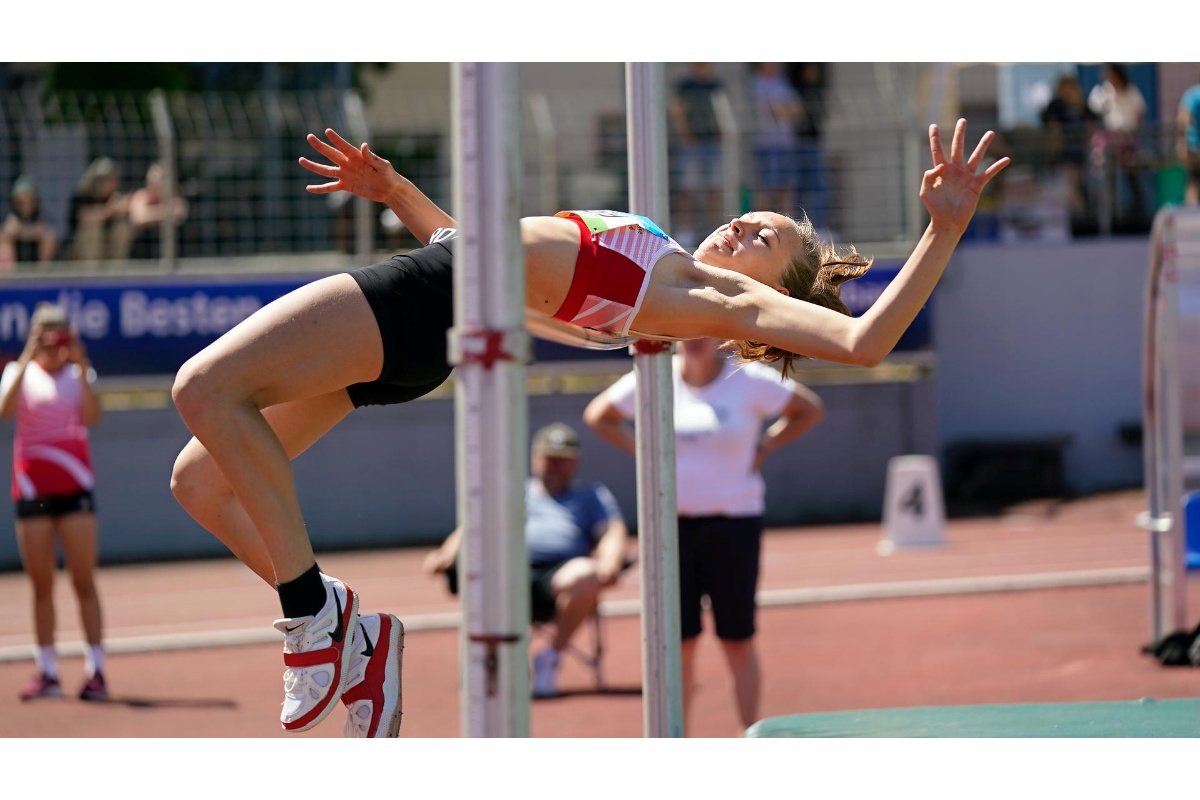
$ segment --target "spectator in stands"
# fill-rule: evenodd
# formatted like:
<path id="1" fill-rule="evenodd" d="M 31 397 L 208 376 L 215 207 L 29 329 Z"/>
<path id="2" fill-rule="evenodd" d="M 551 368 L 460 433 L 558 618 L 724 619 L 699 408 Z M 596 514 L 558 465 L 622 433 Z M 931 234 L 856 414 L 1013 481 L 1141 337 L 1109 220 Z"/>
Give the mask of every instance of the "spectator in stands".
<path id="1" fill-rule="evenodd" d="M 71 259 L 93 263 L 106 259 L 124 259 L 129 257 L 131 234 L 128 214 L 130 197 L 119 191 L 120 174 L 116 163 L 109 157 L 100 157 L 92 162 L 82 176 L 71 199 L 69 217 L 69 236 L 68 255 Z"/>
<path id="2" fill-rule="evenodd" d="M 735 703 L 742 732 L 758 720 L 761 691 L 761 667 L 755 646 L 757 589 L 765 508 L 765 484 L 760 470 L 766 457 L 811 429 L 823 416 L 823 403 L 815 393 L 760 361 L 740 366 L 718 339 L 706 338 L 685 341 L 673 361 L 673 372 L 683 687 L 685 728 L 695 688 L 695 655 L 702 624 L 702 599 L 708 598 L 717 636 L 733 677 Z M 633 421 L 636 408 L 636 373 L 631 371 L 591 401 L 584 412 L 584 420 L 601 438 L 636 456 Z"/>
<path id="3" fill-rule="evenodd" d="M 715 103 L 717 95 L 724 91 L 724 84 L 714 73 L 713 65 L 708 62 L 694 62 L 689 65 L 688 73 L 675 84 L 670 110 L 670 184 L 672 192 L 671 206 L 676 239 L 685 247 L 695 247 L 698 233 L 713 228 L 724 215 L 736 216 L 736 209 L 722 209 L 722 189 L 725 184 L 721 135 Z"/>
<path id="4" fill-rule="evenodd" d="M 799 95 L 783 75 L 778 62 L 759 62 L 754 65 L 750 85 L 750 94 L 755 125 L 754 142 L 755 182 L 757 192 L 756 207 L 775 211 L 791 216 L 797 216 L 795 205 L 795 190 L 798 183 L 797 164 L 797 123 L 803 111 Z"/>
<path id="5" fill-rule="evenodd" d="M 1177 113 L 1177 156 L 1184 165 L 1187 173 L 1187 181 L 1185 193 L 1185 203 L 1191 206 L 1200 205 L 1200 77 L 1197 82 L 1188 88 L 1181 97 Z"/>
<path id="6" fill-rule="evenodd" d="M 1088 97 L 1088 107 L 1102 119 L 1105 134 L 1102 140 L 1104 157 L 1115 159 L 1119 174 L 1129 195 L 1128 203 L 1119 196 L 1114 206 L 1117 225 L 1128 228 L 1143 229 L 1148 216 L 1145 193 L 1142 184 L 1143 165 L 1141 140 L 1147 109 L 1143 95 L 1130 78 L 1124 64 L 1110 63 L 1105 66 L 1105 79 L 1093 88 Z"/>
<path id="7" fill-rule="evenodd" d="M 132 233 L 131 257 L 137 259 L 156 259 L 161 257 L 161 232 L 163 220 L 170 219 L 178 242 L 179 226 L 186 218 L 188 213 L 188 202 L 177 191 L 171 192 L 170 203 L 168 208 L 163 166 L 156 161 L 147 168 L 145 184 L 130 195 L 128 212 Z"/>
<path id="8" fill-rule="evenodd" d="M 37 673 L 31 684 L 19 694 L 22 700 L 62 696 L 55 641 L 54 583 L 57 559 L 56 546 L 60 546 L 77 600 L 86 643 L 85 681 L 78 696 L 85 701 L 107 699 L 101 606 L 95 580 L 98 534 L 93 494 L 94 482 L 87 428 L 99 422 L 101 411 L 93 386 L 97 378 L 80 339 L 71 328 L 64 308 L 44 302 L 34 310 L 25 347 L 19 357 L 6 365 L 0 378 L 0 418 L 15 418 L 12 493 L 16 517 L 16 534 L 23 567 L 32 584 Z"/>
<path id="9" fill-rule="evenodd" d="M 534 436 L 531 451 L 532 476 L 527 479 L 525 540 L 528 548 L 531 589 L 531 610 L 535 621 L 555 621 L 554 637 L 550 645 L 533 655 L 533 697 L 549 697 L 557 694 L 557 672 L 561 654 L 578 628 L 596 610 L 601 590 L 614 585 L 623 570 L 628 544 L 627 528 L 617 501 L 609 489 L 600 482 L 576 483 L 580 449 L 578 433 L 568 425 L 556 422 L 539 430 Z M 455 569 L 461 542 L 461 528 L 452 532 L 440 547 L 425 557 L 424 570 L 431 574 L 447 573 Z"/>
<path id="10" fill-rule="evenodd" d="M 33 179 L 23 175 L 14 182 L 11 193 L 12 208 L 0 228 L 0 265 L 36 264 L 40 270 L 56 257 L 58 246 L 58 239 L 53 227 L 46 222 L 41 213 L 39 194 Z"/>
<path id="11" fill-rule="evenodd" d="M 1041 113 L 1041 118 L 1047 138 L 1048 157 L 1051 166 L 1062 171 L 1067 187 L 1069 208 L 1073 223 L 1083 218 L 1087 210 L 1086 168 L 1089 142 L 1100 127 L 1100 118 L 1088 105 L 1078 80 L 1073 74 L 1064 74 L 1058 79 L 1053 96 Z"/>

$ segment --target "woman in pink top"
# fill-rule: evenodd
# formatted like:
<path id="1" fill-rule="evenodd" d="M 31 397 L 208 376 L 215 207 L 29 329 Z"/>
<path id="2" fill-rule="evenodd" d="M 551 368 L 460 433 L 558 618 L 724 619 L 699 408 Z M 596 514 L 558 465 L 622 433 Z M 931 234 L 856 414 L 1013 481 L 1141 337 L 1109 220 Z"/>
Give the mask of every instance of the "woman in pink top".
<path id="1" fill-rule="evenodd" d="M 97 561 L 97 526 L 93 494 L 94 482 L 87 428 L 99 421 L 101 412 L 93 386 L 96 377 L 79 338 L 71 329 L 64 309 L 44 302 L 34 310 L 27 342 L 19 358 L 7 364 L 0 379 L 0 418 L 16 418 L 12 490 L 16 516 L 16 533 L 23 566 L 32 583 L 38 674 L 20 696 L 22 700 L 62 696 L 55 645 L 55 612 L 52 593 L 57 563 L 56 541 L 60 545 L 79 605 L 82 626 L 87 643 L 85 681 L 79 695 L 84 700 L 106 700 L 101 608 L 95 581 Z"/>

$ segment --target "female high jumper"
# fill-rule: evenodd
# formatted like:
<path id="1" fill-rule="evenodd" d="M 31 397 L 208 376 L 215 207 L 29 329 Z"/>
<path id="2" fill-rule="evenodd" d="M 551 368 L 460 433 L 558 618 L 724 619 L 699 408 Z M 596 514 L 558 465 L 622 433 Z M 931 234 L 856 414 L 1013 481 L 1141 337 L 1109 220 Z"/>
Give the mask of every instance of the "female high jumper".
<path id="1" fill-rule="evenodd" d="M 424 246 L 376 265 L 315 280 L 268 304 L 187 361 L 174 379 L 173 399 L 193 438 L 182 450 L 172 472 L 172 490 L 182 506 L 268 584 L 278 589 L 283 617 L 274 624 L 284 635 L 284 696 L 280 720 L 285 731 L 304 731 L 323 721 L 340 698 L 348 709 L 344 730 L 347 736 L 398 736 L 403 627 L 393 614 L 359 614 L 359 597 L 348 584 L 319 570 L 301 512 L 290 462 L 358 406 L 407 402 L 430 392 L 448 379 L 447 332 L 452 325 L 455 220 L 364 143 L 357 148 L 328 128 L 326 142 L 311 133 L 307 140 L 330 164 L 300 159 L 301 166 L 329 181 L 307 187 L 314 195 L 343 190 L 387 205 Z M 525 256 L 526 306 L 533 332 L 573 330 L 581 335 L 668 339 L 711 337 L 731 341 L 742 359 L 790 364 L 802 357 L 870 367 L 887 356 L 930 295 L 975 211 L 982 189 L 1010 163 L 1005 157 L 981 169 L 994 133 L 987 131 L 969 156 L 965 149 L 966 121 L 959 119 L 947 158 L 936 124 L 928 128 L 933 167 L 924 173 L 919 193 L 930 220 L 909 259 L 871 308 L 854 318 L 839 297 L 839 283 L 867 272 L 871 259 L 820 241 L 809 221 L 766 211 L 749 212 L 716 229 L 691 254 L 645 217 L 610 211 L 569 211 L 520 219 Z"/>

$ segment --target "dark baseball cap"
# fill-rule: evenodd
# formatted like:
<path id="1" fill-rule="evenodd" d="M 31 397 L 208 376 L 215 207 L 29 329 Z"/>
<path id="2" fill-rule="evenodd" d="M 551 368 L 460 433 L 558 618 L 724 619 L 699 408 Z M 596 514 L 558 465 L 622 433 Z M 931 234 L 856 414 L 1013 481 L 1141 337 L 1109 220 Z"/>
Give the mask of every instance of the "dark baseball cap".
<path id="1" fill-rule="evenodd" d="M 553 423 L 538 430 L 534 436 L 532 449 L 535 454 L 552 457 L 575 458 L 579 457 L 579 440 L 577 432 L 569 426 L 563 423 Z"/>

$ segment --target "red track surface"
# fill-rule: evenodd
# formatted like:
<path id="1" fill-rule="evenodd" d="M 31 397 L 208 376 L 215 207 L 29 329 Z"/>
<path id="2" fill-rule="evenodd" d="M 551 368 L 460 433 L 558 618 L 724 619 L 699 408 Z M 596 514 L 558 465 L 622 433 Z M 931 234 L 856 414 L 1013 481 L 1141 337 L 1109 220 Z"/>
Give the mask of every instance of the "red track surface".
<path id="1" fill-rule="evenodd" d="M 1132 524 L 1143 504 L 1140 491 L 1065 503 L 1035 503 L 994 518 L 950 521 L 944 547 L 877 555 L 880 530 L 875 524 L 770 531 L 764 545 L 759 644 L 764 668 L 763 716 L 868 708 L 993 703 L 1098 701 L 1200 696 L 1200 670 L 1163 667 L 1138 651 L 1150 636 L 1146 535 Z M 73 699 L 21 704 L 16 694 L 32 672 L 29 593 L 23 574 L 0 574 L 0 733 L 3 737 L 285 737 L 277 718 L 281 692 L 280 644 L 266 639 L 278 610 L 274 593 L 234 560 L 104 568 L 99 576 L 110 646 L 109 680 L 114 702 L 90 705 Z M 409 624 L 405 653 L 403 737 L 460 737 L 458 630 L 437 625 L 459 608 L 442 583 L 420 573 L 421 550 L 321 554 L 322 568 L 348 581 L 363 596 L 363 610 L 389 610 Z M 585 669 L 568 659 L 561 672 L 564 697 L 532 703 L 531 734 L 535 737 L 642 737 L 640 624 L 637 616 L 617 615 L 605 619 L 607 676 L 616 693 L 597 694 Z M 705 637 L 699 653 L 698 689 L 688 735 L 714 738 L 738 735 L 729 679 L 716 643 Z M 73 599 L 65 576 L 57 587 L 60 641 L 69 654 L 79 638 Z M 181 634 L 250 638 L 251 644 L 144 652 Z M 617 613 L 640 597 L 636 568 L 605 598 Z M 67 690 L 82 680 L 82 658 L 70 654 L 62 659 Z M 340 737 L 341 715 L 337 713 L 303 737 Z M 1190 600 L 1190 626 L 1200 617 L 1200 601 Z"/>

